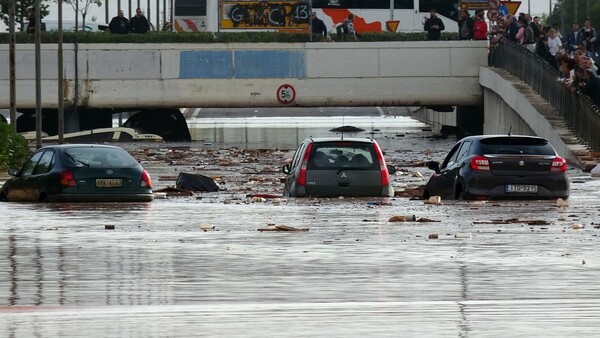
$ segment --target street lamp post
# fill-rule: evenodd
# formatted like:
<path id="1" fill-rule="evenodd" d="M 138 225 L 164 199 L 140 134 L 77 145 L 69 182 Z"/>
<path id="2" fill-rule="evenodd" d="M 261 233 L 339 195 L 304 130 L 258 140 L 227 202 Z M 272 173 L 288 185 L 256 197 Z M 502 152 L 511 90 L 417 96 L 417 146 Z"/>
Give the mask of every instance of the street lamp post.
<path id="1" fill-rule="evenodd" d="M 64 89 L 63 74 L 64 70 L 63 57 L 63 0 L 58 0 L 58 49 L 57 53 L 58 79 L 58 124 L 58 130 L 59 144 L 64 144 Z"/>
<path id="2" fill-rule="evenodd" d="M 41 95 L 41 19 L 40 0 L 36 0 L 35 3 L 35 81 L 36 103 L 36 148 L 41 148 L 42 118 Z"/>
<path id="3" fill-rule="evenodd" d="M 10 118 L 11 124 L 14 130 L 17 131 L 16 116 L 16 74 L 15 70 L 16 64 L 15 65 L 16 57 L 15 53 L 16 45 L 15 18 L 16 7 L 15 0 L 10 0 L 9 11 L 9 56 L 9 73 L 10 81 L 9 79 L 10 95 L 9 102 L 10 110 Z"/>

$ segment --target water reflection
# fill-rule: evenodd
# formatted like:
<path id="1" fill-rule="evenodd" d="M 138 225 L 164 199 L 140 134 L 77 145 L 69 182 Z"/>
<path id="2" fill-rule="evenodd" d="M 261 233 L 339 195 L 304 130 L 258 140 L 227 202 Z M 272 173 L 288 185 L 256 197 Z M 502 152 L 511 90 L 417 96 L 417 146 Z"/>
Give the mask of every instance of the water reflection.
<path id="1" fill-rule="evenodd" d="M 577 178 L 586 184 L 574 184 L 569 208 L 558 208 L 552 201 L 490 202 L 445 201 L 437 207 L 402 198 L 390 198 L 386 204 L 373 205 L 370 199 L 293 199 L 280 203 L 226 203 L 221 199 L 168 199 L 145 203 L 94 203 L 74 204 L 0 203 L 0 337 L 97 336 L 187 337 L 196 335 L 238 337 L 290 336 L 299 337 L 332 336 L 507 336 L 595 336 L 600 328 L 600 289 L 596 287 L 600 274 L 596 266 L 600 259 L 597 224 L 600 180 Z M 294 147 L 315 128 L 297 126 L 280 134 L 276 129 L 247 127 L 213 132 L 214 142 L 241 143 L 249 147 Z M 411 160 L 425 149 L 448 146 L 428 143 L 422 137 L 408 135 L 400 141 L 383 137 L 406 129 L 389 127 L 380 140 L 397 154 L 409 154 Z M 390 215 L 411 214 L 439 221 L 430 223 L 390 223 Z M 306 232 L 258 232 L 269 222 L 311 229 Z M 523 223 L 498 224 L 490 221 L 510 218 L 547 220 L 548 225 L 534 226 Z M 203 232 L 200 224 L 214 224 L 215 231 Z M 576 231 L 571 226 L 577 221 L 587 227 Z M 437 240 L 429 240 L 429 234 L 439 235 Z"/>
<path id="2" fill-rule="evenodd" d="M 375 116 L 368 117 L 298 117 L 276 118 L 232 118 L 222 119 L 200 118 L 188 120 L 188 124 L 193 140 L 206 142 L 225 146 L 230 145 L 241 147 L 247 149 L 259 149 L 278 148 L 295 149 L 301 141 L 308 137 L 338 136 L 342 133 L 331 133 L 331 129 L 345 125 L 361 128 L 365 132 L 353 133 L 346 133 L 346 136 L 363 137 L 371 137 L 374 133 L 377 140 L 379 134 L 394 133 L 419 132 L 424 128 L 428 128 L 425 124 L 405 116 L 400 116 L 393 118 L 387 118 Z"/>

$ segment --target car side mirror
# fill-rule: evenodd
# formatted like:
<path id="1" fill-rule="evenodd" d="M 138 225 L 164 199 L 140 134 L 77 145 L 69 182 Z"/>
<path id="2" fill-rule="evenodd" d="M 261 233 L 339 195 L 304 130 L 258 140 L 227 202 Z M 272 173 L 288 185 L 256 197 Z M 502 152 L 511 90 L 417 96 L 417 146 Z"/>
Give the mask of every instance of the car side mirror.
<path id="1" fill-rule="evenodd" d="M 11 176 L 19 176 L 20 173 L 18 169 L 14 168 L 10 168 L 8 171 L 8 174 Z"/>
<path id="2" fill-rule="evenodd" d="M 397 172 L 397 168 L 395 166 L 391 165 L 388 164 L 387 167 L 389 174 L 392 175 L 396 173 Z"/>
<path id="3" fill-rule="evenodd" d="M 282 169 L 282 172 L 287 175 L 291 174 L 290 173 L 290 164 L 285 164 Z"/>
<path id="4" fill-rule="evenodd" d="M 435 173 L 440 173 L 439 163 L 436 161 L 430 161 L 428 162 L 427 163 L 427 167 L 430 169 L 435 171 Z"/>

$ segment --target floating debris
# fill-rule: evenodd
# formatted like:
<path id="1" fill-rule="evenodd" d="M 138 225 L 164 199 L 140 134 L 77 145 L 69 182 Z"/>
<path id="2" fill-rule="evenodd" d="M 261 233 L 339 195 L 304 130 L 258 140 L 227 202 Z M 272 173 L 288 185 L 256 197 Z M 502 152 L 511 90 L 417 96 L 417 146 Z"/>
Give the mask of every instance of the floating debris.
<path id="1" fill-rule="evenodd" d="M 209 230 L 214 230 L 215 228 L 215 226 L 211 224 L 201 224 L 200 227 L 204 232 L 211 231 Z"/>
<path id="2" fill-rule="evenodd" d="M 565 200 L 561 199 L 563 198 L 558 198 L 556 202 L 556 206 L 559 207 L 567 207 L 569 206 L 569 202 Z"/>
<path id="3" fill-rule="evenodd" d="M 442 204 L 440 196 L 431 196 L 429 199 L 425 200 L 424 204 L 440 205 Z"/>
<path id="4" fill-rule="evenodd" d="M 166 197 L 177 196 L 191 196 L 195 194 L 192 191 L 183 189 L 177 188 L 173 186 L 168 187 L 153 191 L 155 192 L 155 198 L 158 192 L 159 193 L 164 193 Z"/>
<path id="5" fill-rule="evenodd" d="M 258 229 L 258 231 L 262 232 L 269 231 L 293 232 L 305 232 L 310 230 L 307 228 L 298 228 L 290 226 L 284 225 L 276 225 L 271 227 Z"/>

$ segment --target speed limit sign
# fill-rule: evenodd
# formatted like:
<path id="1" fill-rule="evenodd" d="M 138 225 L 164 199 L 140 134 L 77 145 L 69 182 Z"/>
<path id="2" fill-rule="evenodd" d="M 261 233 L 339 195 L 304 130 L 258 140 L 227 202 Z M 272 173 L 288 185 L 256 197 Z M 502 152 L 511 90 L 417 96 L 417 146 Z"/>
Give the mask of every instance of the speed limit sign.
<path id="1" fill-rule="evenodd" d="M 292 103 L 295 99 L 296 95 L 296 92 L 294 88 L 289 84 L 282 84 L 277 90 L 277 97 L 278 101 L 282 104 L 288 104 Z"/>

